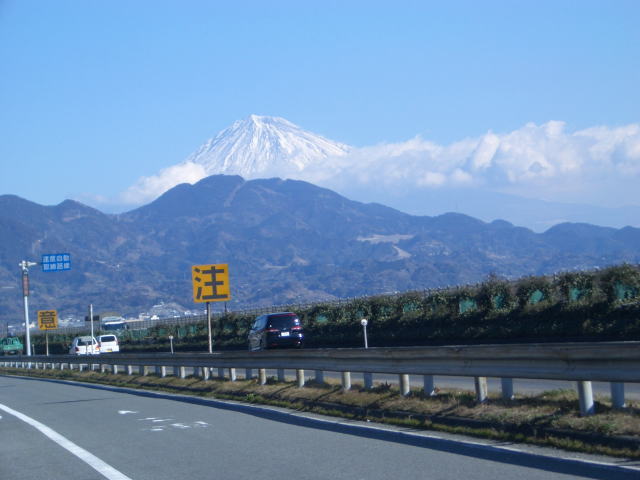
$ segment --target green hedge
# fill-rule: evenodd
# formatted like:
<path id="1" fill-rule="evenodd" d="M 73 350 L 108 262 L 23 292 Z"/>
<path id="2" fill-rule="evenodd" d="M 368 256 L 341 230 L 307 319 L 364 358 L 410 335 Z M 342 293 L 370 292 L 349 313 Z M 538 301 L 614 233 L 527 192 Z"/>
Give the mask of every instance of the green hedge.
<path id="1" fill-rule="evenodd" d="M 560 275 L 529 277 L 510 283 L 492 275 L 482 284 L 428 292 L 408 292 L 401 295 L 360 298 L 340 304 L 320 303 L 305 309 L 289 308 L 299 314 L 305 329 L 307 347 L 350 347 L 363 345 L 361 318 L 368 318 L 369 346 L 393 346 L 455 343 L 605 340 L 640 340 L 640 272 L 639 267 L 625 264 L 597 271 L 564 273 Z M 173 335 L 175 351 L 205 351 L 209 348 L 206 322 L 189 325 L 161 325 L 144 330 L 129 330 L 119 333 L 122 349 L 128 351 L 169 351 L 168 335 Z M 253 316 L 231 313 L 214 319 L 213 338 L 215 349 L 245 349 L 248 332 L 254 320 Z M 72 336 L 50 335 L 49 341 L 51 353 L 65 353 Z M 34 337 L 37 351 L 43 351 L 44 335 Z"/>

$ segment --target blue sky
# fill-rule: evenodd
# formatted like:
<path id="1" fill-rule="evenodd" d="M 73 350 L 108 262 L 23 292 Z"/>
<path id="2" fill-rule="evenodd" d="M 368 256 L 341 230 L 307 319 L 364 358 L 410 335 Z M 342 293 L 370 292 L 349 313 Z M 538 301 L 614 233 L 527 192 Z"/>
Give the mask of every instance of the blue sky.
<path id="1" fill-rule="evenodd" d="M 281 116 L 315 133 L 357 147 L 406 142 L 416 136 L 443 147 L 491 133 L 506 137 L 530 124 L 541 127 L 551 121 L 562 122 L 565 136 L 586 130 L 603 145 L 626 128 L 623 164 L 629 184 L 640 179 L 637 125 L 640 121 L 640 1 L 502 1 L 394 2 L 350 1 L 269 2 L 0 0 L 0 194 L 15 194 L 48 206 L 69 198 L 114 197 L 140 179 L 183 160 L 206 140 L 235 121 L 252 114 Z M 640 204 L 631 189 L 618 190 L 614 206 Z M 604 190 L 584 203 L 605 205 L 610 192 Z M 614 192 L 618 176 L 605 181 Z"/>

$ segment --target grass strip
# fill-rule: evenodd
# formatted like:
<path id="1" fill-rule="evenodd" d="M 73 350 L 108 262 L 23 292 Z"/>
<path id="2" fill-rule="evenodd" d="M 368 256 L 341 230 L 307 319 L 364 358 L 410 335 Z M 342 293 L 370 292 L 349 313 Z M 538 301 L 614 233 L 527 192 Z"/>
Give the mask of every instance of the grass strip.
<path id="1" fill-rule="evenodd" d="M 20 369 L 2 367 L 0 374 L 68 380 L 140 389 L 160 391 L 280 407 L 344 418 L 376 422 L 465 435 L 495 440 L 555 447 L 566 450 L 633 459 L 640 459 L 640 407 L 632 401 L 625 410 L 614 410 L 607 398 L 598 398 L 596 402 L 597 415 L 580 418 L 576 392 L 569 390 L 553 390 L 536 395 L 518 396 L 514 401 L 505 401 L 497 396 L 490 396 L 486 403 L 477 404 L 472 391 L 444 390 L 434 397 L 426 396 L 420 391 L 412 391 L 408 397 L 400 396 L 396 387 L 386 384 L 378 385 L 369 391 L 356 384 L 348 391 L 343 391 L 339 383 L 330 381 L 320 384 L 310 380 L 303 388 L 297 388 L 294 381 L 281 383 L 270 377 L 266 385 L 259 385 L 256 379 L 232 381 L 215 378 L 206 381 L 193 376 L 183 379 L 173 376 L 165 377 L 102 373 L 96 371 Z"/>

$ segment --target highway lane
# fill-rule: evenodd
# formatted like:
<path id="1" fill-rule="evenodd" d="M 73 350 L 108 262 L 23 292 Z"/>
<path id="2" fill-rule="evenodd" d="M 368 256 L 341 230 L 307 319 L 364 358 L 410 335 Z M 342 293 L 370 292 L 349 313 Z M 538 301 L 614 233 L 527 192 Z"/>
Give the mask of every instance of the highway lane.
<path id="1" fill-rule="evenodd" d="M 576 382 L 570 381 L 533 379 L 514 379 L 514 394 L 533 395 L 552 390 L 563 389 L 576 390 Z M 434 380 L 436 388 L 443 389 L 455 389 L 461 391 L 474 391 L 474 381 L 473 377 L 449 376 L 435 376 Z M 398 375 L 384 374 L 373 374 L 374 385 L 388 384 L 397 386 L 399 382 Z M 640 400 L 640 383 L 625 383 L 625 399 L 630 400 Z M 610 398 L 610 383 L 604 382 L 592 382 L 593 393 L 598 397 L 605 397 Z M 489 377 L 488 382 L 489 391 L 499 393 L 501 389 L 501 379 Z M 423 385 L 423 377 L 419 375 L 410 375 L 410 381 L 412 388 L 422 389 Z M 362 385 L 364 382 L 362 373 L 355 372 L 351 374 L 352 383 Z M 341 372 L 324 372 L 325 379 L 341 380 Z M 286 379 L 290 381 L 295 380 L 295 370 L 286 370 Z M 312 381 L 315 377 L 313 371 L 305 371 L 305 378 Z M 277 376 L 277 370 L 267 370 L 268 376 Z M 244 370 L 238 369 L 238 378 L 244 378 Z M 253 370 L 253 376 L 257 375 Z"/>
<path id="2" fill-rule="evenodd" d="M 358 479 L 421 478 L 442 480 L 516 478 L 520 480 L 593 478 L 598 479 L 638 478 L 638 472 L 625 472 L 474 445 L 467 445 L 420 435 L 411 435 L 390 429 L 377 429 L 326 422 L 255 407 L 213 406 L 201 400 L 191 402 L 32 379 L 0 377 L 0 431 L 2 435 L 0 478 L 89 480 L 109 478 L 127 480 L 157 480 L 181 478 L 212 479 L 292 478 L 301 479 Z M 85 461 L 2 408 L 11 409 L 46 426 L 84 451 L 97 457 L 121 476 L 107 477 L 90 466 Z"/>

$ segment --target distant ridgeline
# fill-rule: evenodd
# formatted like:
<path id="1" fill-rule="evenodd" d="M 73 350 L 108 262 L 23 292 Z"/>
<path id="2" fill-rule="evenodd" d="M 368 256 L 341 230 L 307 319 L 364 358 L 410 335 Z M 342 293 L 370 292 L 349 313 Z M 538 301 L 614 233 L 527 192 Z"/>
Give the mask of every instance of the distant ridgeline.
<path id="1" fill-rule="evenodd" d="M 480 284 L 454 288 L 352 299 L 326 303 L 272 307 L 257 312 L 290 310 L 298 313 L 304 326 L 307 347 L 351 347 L 363 345 L 361 319 L 367 317 L 369 346 L 374 347 L 468 343 L 593 341 L 602 340 L 640 340 L 640 266 L 625 264 L 597 271 L 571 272 L 550 276 L 526 277 L 512 283 L 493 276 Z M 176 349 L 186 351 L 206 350 L 208 345 L 206 320 L 202 319 L 189 325 L 158 325 L 144 330 L 125 330 L 120 333 L 121 349 L 125 351 L 169 351 L 168 336 L 173 335 Z M 246 349 L 246 337 L 257 313 L 245 311 L 214 317 L 214 349 Z M 52 353 L 64 353 L 73 335 L 50 335 L 49 342 Z M 36 344 L 44 342 L 44 336 L 37 335 Z"/>

